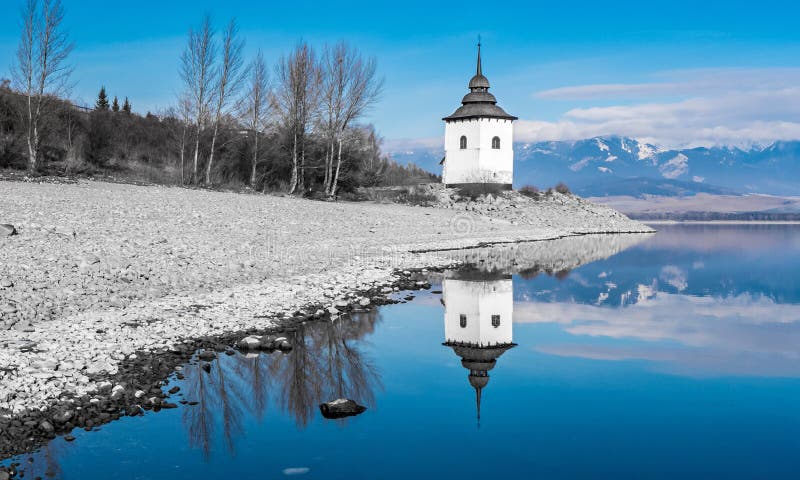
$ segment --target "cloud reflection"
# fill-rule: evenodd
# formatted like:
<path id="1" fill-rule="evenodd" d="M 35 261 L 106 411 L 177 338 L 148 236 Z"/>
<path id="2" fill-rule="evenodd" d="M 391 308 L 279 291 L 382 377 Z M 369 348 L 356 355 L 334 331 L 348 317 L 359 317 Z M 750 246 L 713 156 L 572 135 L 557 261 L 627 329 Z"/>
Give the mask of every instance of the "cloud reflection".
<path id="1" fill-rule="evenodd" d="M 522 302 L 515 305 L 515 323 L 559 323 L 565 332 L 575 336 L 606 337 L 620 341 L 607 344 L 562 344 L 542 345 L 536 349 L 545 353 L 594 359 L 617 360 L 636 359 L 654 361 L 669 371 L 688 374 L 731 374 L 777 376 L 800 376 L 800 305 L 779 303 L 763 295 L 742 294 L 728 297 L 703 297 L 657 292 L 649 285 L 640 285 L 638 301 L 620 309 L 576 303 L 544 303 Z"/>

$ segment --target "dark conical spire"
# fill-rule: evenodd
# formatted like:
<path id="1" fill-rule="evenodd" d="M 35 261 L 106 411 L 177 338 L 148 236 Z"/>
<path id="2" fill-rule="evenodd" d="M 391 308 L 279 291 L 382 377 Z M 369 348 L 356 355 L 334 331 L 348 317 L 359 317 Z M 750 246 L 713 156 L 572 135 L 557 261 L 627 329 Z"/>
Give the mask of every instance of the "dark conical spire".
<path id="1" fill-rule="evenodd" d="M 476 75 L 480 76 L 484 75 L 482 73 L 481 51 L 481 46 L 480 37 L 477 45 L 478 49 L 477 54 L 477 71 Z"/>
<path id="2" fill-rule="evenodd" d="M 482 388 L 476 388 L 476 402 L 477 420 L 477 424 L 479 428 L 480 426 L 480 422 L 481 400 L 481 396 Z"/>

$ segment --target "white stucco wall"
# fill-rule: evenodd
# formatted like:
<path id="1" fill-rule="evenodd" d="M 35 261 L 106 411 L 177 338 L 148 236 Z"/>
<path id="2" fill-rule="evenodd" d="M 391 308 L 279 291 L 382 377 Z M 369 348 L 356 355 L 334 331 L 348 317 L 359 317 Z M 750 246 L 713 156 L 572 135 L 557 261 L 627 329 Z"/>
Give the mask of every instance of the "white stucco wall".
<path id="1" fill-rule="evenodd" d="M 509 120 L 493 119 L 487 118 L 445 122 L 445 159 L 443 171 L 443 180 L 444 184 L 467 183 L 494 183 L 509 184 L 513 183 L 513 122 Z M 491 141 L 496 135 L 501 140 L 500 149 L 492 149 Z M 467 149 L 460 149 L 460 139 L 462 135 L 467 137 Z"/>
<path id="2" fill-rule="evenodd" d="M 483 346 L 513 343 L 513 285 L 511 279 L 491 281 L 469 281 L 450 279 L 444 279 L 443 284 L 443 297 L 445 304 L 445 341 Z M 500 324 L 497 328 L 492 325 L 491 315 L 500 315 Z M 460 325 L 460 314 L 467 314 L 467 325 L 463 329 Z"/>

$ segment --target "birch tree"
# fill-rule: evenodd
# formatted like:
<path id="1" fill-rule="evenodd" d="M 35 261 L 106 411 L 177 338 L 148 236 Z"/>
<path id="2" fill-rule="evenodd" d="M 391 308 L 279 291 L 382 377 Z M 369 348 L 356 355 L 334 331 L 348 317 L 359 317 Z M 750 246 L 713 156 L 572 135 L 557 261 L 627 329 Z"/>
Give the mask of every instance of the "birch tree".
<path id="1" fill-rule="evenodd" d="M 292 138 L 292 170 L 289 185 L 289 193 L 294 193 L 299 189 L 302 193 L 305 188 L 305 142 L 309 127 L 317 112 L 319 104 L 321 79 L 321 73 L 313 49 L 306 42 L 299 43 L 289 56 L 281 59 L 277 68 L 277 75 L 278 87 L 276 97 L 277 106 L 284 124 L 289 131 Z"/>
<path id="2" fill-rule="evenodd" d="M 252 161 L 250 179 L 250 186 L 254 188 L 257 182 L 257 169 L 260 162 L 260 150 L 259 138 L 267 128 L 271 112 L 271 95 L 267 67 L 260 50 L 249 67 L 249 78 L 248 91 L 244 101 L 243 121 L 247 126 L 252 138 Z"/>
<path id="3" fill-rule="evenodd" d="M 376 72 L 377 66 L 374 58 L 364 59 L 358 51 L 342 41 L 331 49 L 326 49 L 323 62 L 325 74 L 324 100 L 325 115 L 330 130 L 329 157 L 330 161 L 326 162 L 327 171 L 325 173 L 327 194 L 332 196 L 336 194 L 339 176 L 343 162 L 342 153 L 345 136 L 348 128 L 371 108 L 379 98 L 383 85 L 383 80 L 378 78 Z M 336 152 L 335 168 L 333 160 L 335 146 Z"/>
<path id="4" fill-rule="evenodd" d="M 73 47 L 62 27 L 64 16 L 64 11 L 60 0 L 27 0 L 21 12 L 21 21 L 22 31 L 13 68 L 13 76 L 16 88 L 25 96 L 25 107 L 24 118 L 29 170 L 35 170 L 40 156 L 40 149 L 43 138 L 43 126 L 47 116 L 52 114 L 52 108 L 57 97 L 65 95 L 69 87 L 69 79 L 72 69 L 67 61 Z"/>
<path id="5" fill-rule="evenodd" d="M 197 183 L 201 133 L 207 118 L 213 96 L 212 90 L 214 85 L 216 75 L 214 62 L 217 48 L 215 38 L 215 33 L 211 24 L 211 17 L 205 16 L 198 30 L 190 29 L 186 47 L 181 57 L 180 74 L 185 84 L 185 95 L 191 102 L 194 128 L 195 132 L 193 158 L 192 182 Z"/>
<path id="6" fill-rule="evenodd" d="M 245 44 L 238 37 L 238 29 L 235 20 L 231 20 L 226 29 L 222 45 L 222 59 L 215 80 L 216 80 L 214 96 L 215 102 L 212 137 L 209 158 L 206 168 L 205 183 L 210 184 L 215 152 L 219 130 L 222 117 L 227 114 L 231 104 L 241 86 L 242 80 L 242 68 L 243 62 L 242 51 Z"/>

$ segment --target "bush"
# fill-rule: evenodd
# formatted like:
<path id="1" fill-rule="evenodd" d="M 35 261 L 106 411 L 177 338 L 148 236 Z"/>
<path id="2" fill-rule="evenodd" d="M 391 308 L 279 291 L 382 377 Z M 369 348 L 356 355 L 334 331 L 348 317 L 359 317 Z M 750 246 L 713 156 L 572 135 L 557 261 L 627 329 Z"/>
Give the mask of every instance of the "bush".
<path id="1" fill-rule="evenodd" d="M 533 198 L 538 198 L 540 191 L 538 187 L 531 185 L 526 185 L 521 188 L 520 187 L 519 193 L 526 196 Z"/>
<path id="2" fill-rule="evenodd" d="M 465 184 L 457 186 L 457 194 L 470 199 L 475 200 L 482 196 L 490 194 L 496 196 L 502 193 L 505 189 L 504 185 L 492 183 L 475 183 L 473 184 Z"/>
<path id="3" fill-rule="evenodd" d="M 565 184 L 563 182 L 559 182 L 555 187 L 555 189 L 558 193 L 563 194 L 569 194 L 571 193 L 569 187 Z"/>
<path id="4" fill-rule="evenodd" d="M 399 195 L 397 200 L 398 202 L 415 206 L 431 206 L 436 204 L 438 199 L 434 194 L 428 192 L 420 191 L 417 189 L 412 188 Z"/>

